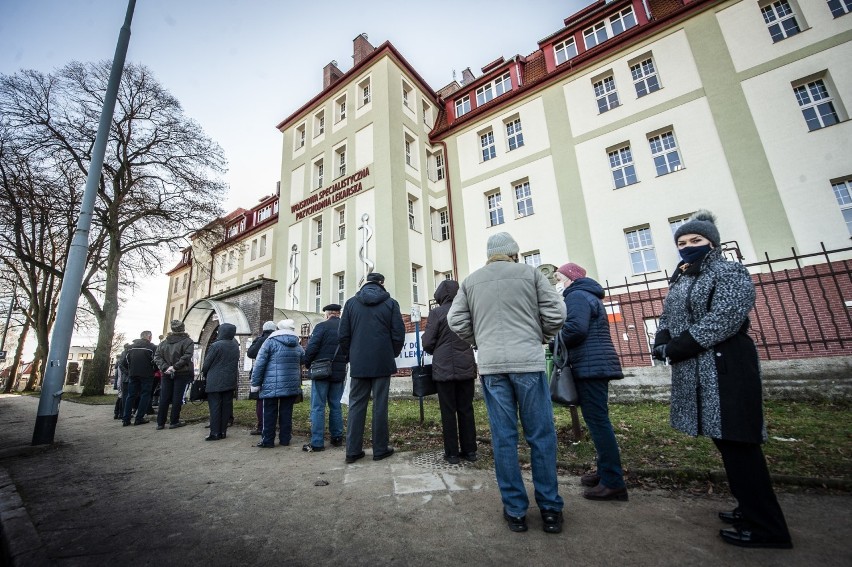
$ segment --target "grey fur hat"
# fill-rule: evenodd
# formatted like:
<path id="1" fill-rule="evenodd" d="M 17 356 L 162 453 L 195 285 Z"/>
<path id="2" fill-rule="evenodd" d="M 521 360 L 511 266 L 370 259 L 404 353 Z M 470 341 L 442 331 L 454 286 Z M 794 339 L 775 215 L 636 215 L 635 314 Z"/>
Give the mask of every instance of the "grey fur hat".
<path id="1" fill-rule="evenodd" d="M 175 319 L 170 322 L 170 327 L 172 332 L 177 333 L 185 332 L 185 327 L 184 323 L 180 320 Z"/>
<path id="2" fill-rule="evenodd" d="M 688 221 L 679 227 L 674 234 L 675 244 L 681 236 L 688 234 L 698 234 L 706 238 L 716 247 L 720 247 L 720 234 L 715 223 L 716 217 L 709 211 L 705 209 L 700 209 L 691 216 Z"/>

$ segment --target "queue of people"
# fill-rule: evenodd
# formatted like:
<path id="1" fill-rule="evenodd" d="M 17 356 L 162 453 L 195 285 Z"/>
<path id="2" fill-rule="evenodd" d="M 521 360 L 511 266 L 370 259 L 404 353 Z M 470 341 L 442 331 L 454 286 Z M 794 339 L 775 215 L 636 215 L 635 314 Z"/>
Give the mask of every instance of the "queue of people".
<path id="1" fill-rule="evenodd" d="M 564 502 L 557 483 L 557 440 L 543 345 L 559 339 L 577 386 L 578 402 L 596 451 L 596 470 L 581 477 L 584 498 L 595 501 L 628 501 L 621 458 L 608 410 L 609 381 L 624 378 L 610 332 L 602 288 L 578 263 L 566 262 L 556 271 L 557 289 L 535 268 L 519 262 L 519 245 L 505 231 L 488 237 L 486 264 L 461 282 L 443 280 L 434 293 L 437 306 L 430 312 L 423 336 L 423 349 L 431 354 L 441 416 L 445 460 L 452 464 L 477 460 L 476 428 L 473 411 L 474 379 L 479 376 L 490 426 L 495 472 L 508 528 L 515 533 L 528 531 L 527 515 L 530 504 L 518 459 L 519 422 L 531 454 L 532 480 L 543 531 L 554 535 L 562 531 Z M 743 547 L 792 548 L 789 530 L 773 490 L 761 444 L 766 440 L 759 363 L 754 343 L 748 335 L 748 315 L 755 302 L 755 288 L 745 267 L 722 257 L 719 233 L 712 213 L 700 211 L 675 231 L 674 240 L 682 259 L 672 277 L 654 343 L 653 356 L 672 365 L 671 426 L 687 434 L 709 436 L 719 448 L 737 508 L 717 514 L 720 520 L 732 526 L 719 531 L 724 542 Z M 315 327 L 305 350 L 295 331 L 295 321 L 267 322 L 247 352 L 253 360 L 250 392 L 258 394 L 258 448 L 273 448 L 277 434 L 280 446 L 291 444 L 293 406 L 301 392 L 301 367 L 330 362 L 330 372 L 312 383 L 310 441 L 301 447 L 307 452 L 325 450 L 326 408 L 331 446 L 345 443 L 341 401 L 348 364 L 350 383 L 345 462 L 349 465 L 367 456 L 363 448 L 367 403 L 372 398 L 372 459 L 379 462 L 395 453 L 389 443 L 388 404 L 390 382 L 406 335 L 399 304 L 384 288 L 384 275 L 372 272 L 360 290 L 343 307 L 333 303 L 323 308 L 327 319 Z M 179 321 L 172 321 L 172 332 L 156 349 L 145 332 L 127 349 L 121 365 L 127 376 L 129 396 L 142 391 L 134 422 L 129 402 L 123 409 L 123 424 L 147 422 L 141 413 L 152 374 L 158 367 L 171 382 L 162 389 L 157 429 L 163 428 L 167 404 L 172 400 L 172 427 L 177 427 L 180 403 L 171 394 L 180 386 L 178 376 L 192 376 L 191 341 Z M 225 438 L 239 371 L 239 346 L 234 340 L 235 326 L 225 323 L 207 353 L 201 370 L 207 377 L 211 419 L 209 441 Z"/>

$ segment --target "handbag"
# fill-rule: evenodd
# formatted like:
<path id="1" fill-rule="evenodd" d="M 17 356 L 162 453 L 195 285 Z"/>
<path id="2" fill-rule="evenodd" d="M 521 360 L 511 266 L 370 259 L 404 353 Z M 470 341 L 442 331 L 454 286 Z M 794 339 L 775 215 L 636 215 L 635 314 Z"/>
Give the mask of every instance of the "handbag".
<path id="1" fill-rule="evenodd" d="M 412 379 L 413 391 L 412 395 L 416 397 L 422 397 L 435 394 L 438 392 L 432 376 L 432 365 L 419 365 L 412 368 Z"/>
<path id="2" fill-rule="evenodd" d="M 326 380 L 332 376 L 332 364 L 337 355 L 339 349 L 339 345 L 331 359 L 320 359 L 312 361 L 309 371 L 309 378 L 312 380 Z"/>
<path id="3" fill-rule="evenodd" d="M 202 378 L 193 379 L 190 389 L 189 397 L 191 402 L 198 402 L 199 404 L 208 398 L 206 390 L 206 378 Z"/>
<path id="4" fill-rule="evenodd" d="M 553 367 L 550 378 L 550 391 L 552 403 L 567 406 L 576 406 L 578 401 L 578 395 L 572 371 L 567 359 L 567 352 L 560 331 L 555 340 L 555 351 L 553 355 Z M 560 363 L 562 354 L 565 359 Z"/>

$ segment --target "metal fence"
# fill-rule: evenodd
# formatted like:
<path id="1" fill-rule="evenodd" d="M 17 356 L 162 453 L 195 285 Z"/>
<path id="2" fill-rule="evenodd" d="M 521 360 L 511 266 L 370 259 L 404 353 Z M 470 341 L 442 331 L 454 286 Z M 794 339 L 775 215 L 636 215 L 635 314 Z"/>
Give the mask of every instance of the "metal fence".
<path id="1" fill-rule="evenodd" d="M 772 259 L 765 253 L 762 261 L 743 264 L 751 271 L 756 290 L 756 304 L 750 315 L 751 325 L 750 334 L 756 342 L 761 360 L 780 360 L 847 355 L 852 354 L 852 261 L 852 247 L 830 250 L 821 245 L 821 252 L 801 255 L 791 248 L 791 256 Z M 646 274 L 638 283 L 625 278 L 624 284 L 612 285 L 607 280 L 603 283 L 606 294 L 604 301 L 607 307 L 613 340 L 623 366 L 649 366 L 655 363 L 651 358 L 651 346 L 668 287 L 669 273 L 664 271 L 664 277 L 649 279 Z M 743 262 L 736 242 L 723 243 L 723 251 L 729 259 Z"/>

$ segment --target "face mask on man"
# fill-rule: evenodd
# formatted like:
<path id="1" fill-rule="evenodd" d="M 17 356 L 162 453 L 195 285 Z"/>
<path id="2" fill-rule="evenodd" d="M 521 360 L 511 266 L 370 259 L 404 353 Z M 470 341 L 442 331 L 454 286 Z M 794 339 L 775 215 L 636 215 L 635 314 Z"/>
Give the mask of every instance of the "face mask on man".
<path id="1" fill-rule="evenodd" d="M 703 258 L 711 249 L 711 244 L 704 244 L 706 245 L 694 246 L 688 246 L 680 249 L 679 253 L 684 262 L 691 264 Z"/>

